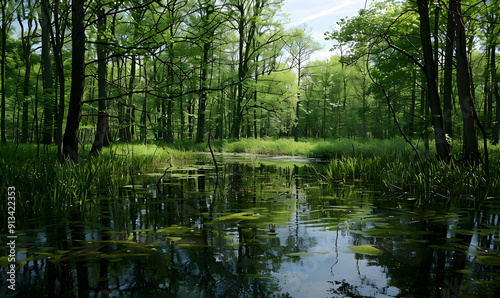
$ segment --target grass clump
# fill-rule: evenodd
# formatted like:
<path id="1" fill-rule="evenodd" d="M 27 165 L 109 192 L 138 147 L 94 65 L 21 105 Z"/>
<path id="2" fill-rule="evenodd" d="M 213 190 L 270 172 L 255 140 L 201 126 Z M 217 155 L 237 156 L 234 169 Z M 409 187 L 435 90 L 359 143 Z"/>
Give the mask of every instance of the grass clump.
<path id="1" fill-rule="evenodd" d="M 300 141 L 296 142 L 292 139 L 284 138 L 286 139 L 243 139 L 229 142 L 222 144 L 222 147 L 218 149 L 223 152 L 232 153 L 266 154 L 271 155 L 281 155 L 304 156 L 308 155 L 309 150 L 315 145 L 313 143 Z"/>
<path id="2" fill-rule="evenodd" d="M 1 145 L 0 156 L 0 196 L 5 197 L 6 187 L 12 186 L 16 188 L 16 212 L 20 214 L 35 214 L 39 212 L 46 214 L 54 214 L 53 212 L 64 212 L 73 206 L 79 205 L 83 208 L 91 207 L 97 194 L 116 198 L 119 189 L 123 185 L 137 173 L 170 163 L 182 163 L 191 159 L 190 154 L 180 150 L 152 145 L 124 144 L 113 145 L 109 148 L 104 148 L 102 153 L 98 156 L 91 158 L 85 148 L 81 150 L 79 163 L 75 164 L 69 161 L 61 163 L 57 158 L 57 153 L 54 147 L 44 147 L 38 152 L 36 144 L 21 144 L 17 147 L 13 144 Z M 5 203 L 0 208 L 0 212 L 5 212 Z"/>
<path id="3" fill-rule="evenodd" d="M 389 189 L 411 194 L 419 194 L 430 195 L 445 198 L 468 195 L 480 198 L 493 197 L 500 192 L 500 146 L 490 146 L 490 158 L 489 173 L 487 173 L 484 164 L 463 162 L 456 159 L 449 161 L 438 160 L 434 155 L 427 155 L 421 164 L 417 161 L 415 154 L 407 150 L 403 151 L 391 150 L 389 144 L 387 147 L 373 148 L 373 152 L 360 150 L 359 154 L 348 156 L 342 155 L 338 158 L 333 158 L 323 171 L 322 177 L 328 181 L 343 181 L 347 179 L 356 179 L 376 183 L 384 183 Z M 378 152 L 379 156 L 375 156 L 374 152 Z"/>

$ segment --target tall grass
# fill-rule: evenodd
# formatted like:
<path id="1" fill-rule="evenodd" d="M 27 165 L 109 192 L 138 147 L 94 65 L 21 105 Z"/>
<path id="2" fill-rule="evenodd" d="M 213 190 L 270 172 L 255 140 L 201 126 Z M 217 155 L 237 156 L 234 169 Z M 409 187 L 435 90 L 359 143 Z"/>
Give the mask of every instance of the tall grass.
<path id="1" fill-rule="evenodd" d="M 397 138 L 389 140 L 376 140 L 372 139 L 368 140 L 336 139 L 328 139 L 324 141 L 321 139 L 303 139 L 297 142 L 290 138 L 280 139 L 270 139 L 250 139 L 232 140 L 216 143 L 212 146 L 221 152 L 279 155 L 296 155 L 317 158 L 365 157 L 388 156 L 400 156 L 403 158 L 416 158 L 415 154 L 411 148 L 403 139 Z"/>
<path id="2" fill-rule="evenodd" d="M 14 186 L 16 190 L 16 210 L 18 214 L 34 214 L 51 210 L 55 212 L 50 214 L 63 214 L 71 207 L 76 205 L 82 208 L 91 208 L 98 194 L 113 197 L 117 196 L 119 188 L 125 184 L 132 176 L 139 172 L 153 170 L 158 167 L 171 163 L 182 163 L 190 159 L 189 153 L 175 149 L 150 145 L 137 145 L 119 144 L 103 150 L 102 154 L 93 158 L 89 157 L 88 152 L 80 151 L 80 160 L 78 164 L 67 162 L 62 163 L 57 160 L 55 148 L 51 147 L 46 148 L 37 156 L 36 146 L 32 144 L 21 144 L 18 148 L 13 144 L 1 145 L 0 158 L 0 197 L 5 197 L 6 186 Z M 6 207 L 4 203 L 0 207 L 0 213 L 5 211 Z"/>
<path id="3" fill-rule="evenodd" d="M 490 164 L 489 176 L 483 164 L 462 162 L 455 159 L 450 162 L 438 160 L 434 155 L 427 155 L 421 165 L 409 150 L 397 150 L 398 144 L 390 151 L 390 145 L 371 149 L 364 152 L 360 150 L 360 154 L 342 155 L 338 158 L 334 158 L 325 169 L 322 177 L 328 181 L 344 181 L 348 179 L 359 179 L 370 182 L 383 183 L 390 189 L 413 195 L 418 194 L 443 198 L 451 198 L 457 196 L 472 196 L 476 198 L 496 197 L 500 192 L 500 146 L 490 146 Z"/>
<path id="4" fill-rule="evenodd" d="M 219 151 L 234 153 L 266 154 L 273 155 L 291 155 L 295 156 L 299 155 L 306 156 L 311 149 L 313 148 L 314 144 L 310 142 L 296 142 L 292 139 L 242 139 L 235 141 L 231 141 L 221 144 Z"/>

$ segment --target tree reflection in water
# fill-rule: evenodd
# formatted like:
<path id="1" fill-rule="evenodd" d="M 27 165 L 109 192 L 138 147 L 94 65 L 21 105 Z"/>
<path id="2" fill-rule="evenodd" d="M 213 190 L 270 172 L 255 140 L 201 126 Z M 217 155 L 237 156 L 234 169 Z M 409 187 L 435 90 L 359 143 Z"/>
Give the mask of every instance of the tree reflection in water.
<path id="1" fill-rule="evenodd" d="M 314 170 L 300 162 L 275 164 L 253 159 L 250 163 L 229 160 L 220 165 L 219 179 L 209 162 L 169 170 L 157 189 L 156 180 L 159 176 L 153 173 L 135 177 L 133 186 L 125 186 L 118 198 L 97 198 L 99 203 L 83 211 L 80 206 L 74 206 L 63 216 L 47 210 L 45 218 L 26 218 L 18 239 L 18 257 L 21 267 L 17 275 L 18 297 L 47 296 L 107 297 L 120 295 L 157 297 L 247 297 L 289 297 L 329 296 L 338 297 L 432 297 L 475 296 L 494 297 L 499 295 L 499 206 L 495 201 L 475 202 L 469 199 L 455 198 L 449 203 L 432 199 L 424 208 L 416 207 L 419 200 L 402 194 L 392 196 L 384 195 L 379 186 L 361 186 L 356 182 L 328 185 L 319 182 Z M 5 266 L 1 269 L 2 285 L 0 295 L 7 295 Z M 352 248 L 371 248 L 367 253 Z"/>

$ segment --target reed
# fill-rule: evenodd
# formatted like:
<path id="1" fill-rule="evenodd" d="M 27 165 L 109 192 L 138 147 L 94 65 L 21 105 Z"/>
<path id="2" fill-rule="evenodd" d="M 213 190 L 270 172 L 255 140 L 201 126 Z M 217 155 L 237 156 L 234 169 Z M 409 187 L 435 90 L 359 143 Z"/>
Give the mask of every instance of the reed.
<path id="1" fill-rule="evenodd" d="M 75 164 L 69 161 L 62 163 L 58 161 L 55 149 L 50 147 L 44 148 L 37 154 L 37 147 L 32 144 L 22 144 L 17 147 L 13 144 L 1 145 L 0 161 L 0 196 L 4 197 L 7 186 L 15 186 L 17 190 L 16 195 L 16 210 L 18 214 L 36 214 L 51 209 L 51 214 L 63 216 L 71 206 L 80 206 L 80 208 L 91 208 L 96 201 L 97 195 L 104 196 L 116 197 L 121 186 L 137 173 L 145 171 L 152 171 L 156 168 L 173 163 L 181 164 L 192 160 L 192 153 L 172 148 L 156 146 L 157 145 L 120 144 L 104 149 L 100 155 L 92 158 L 88 156 L 88 152 L 82 150 L 79 163 Z M 0 207 L 0 212 L 4 212 L 6 207 L 4 203 Z"/>
<path id="2" fill-rule="evenodd" d="M 441 161 L 432 156 L 427 156 L 421 165 L 405 153 L 397 153 L 389 155 L 364 157 L 363 155 L 334 158 L 326 167 L 322 176 L 325 180 L 333 182 L 342 181 L 349 179 L 354 179 L 372 183 L 383 183 L 388 189 L 411 195 L 419 194 L 444 198 L 452 198 L 458 196 L 473 196 L 477 198 L 493 197 L 500 192 L 500 174 L 499 151 L 497 147 L 492 154 L 495 158 L 490 159 L 490 176 L 485 171 L 485 167 L 480 163 L 472 164 L 459 161 Z"/>

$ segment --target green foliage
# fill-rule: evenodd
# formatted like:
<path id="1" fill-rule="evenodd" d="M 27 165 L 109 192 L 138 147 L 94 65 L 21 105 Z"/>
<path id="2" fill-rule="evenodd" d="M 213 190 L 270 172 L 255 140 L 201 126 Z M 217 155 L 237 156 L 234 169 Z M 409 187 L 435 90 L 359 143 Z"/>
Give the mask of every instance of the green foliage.
<path id="1" fill-rule="evenodd" d="M 357 253 L 369 255 L 378 256 L 382 255 L 382 251 L 380 249 L 376 248 L 371 245 L 361 245 L 359 246 L 349 246 L 349 249 Z"/>
<path id="2" fill-rule="evenodd" d="M 240 153 L 265 154 L 274 155 L 307 155 L 308 151 L 315 145 L 309 142 L 294 142 L 293 139 L 279 139 L 275 140 L 271 139 L 243 139 L 233 142 L 228 142 L 221 148 L 223 152 Z"/>
<path id="3" fill-rule="evenodd" d="M 19 213 L 37 213 L 51 208 L 55 213 L 64 212 L 71 206 L 77 205 L 84 209 L 92 206 L 97 194 L 113 197 L 118 196 L 118 190 L 134 175 L 149 168 L 157 168 L 173 162 L 182 163 L 190 158 L 185 152 L 175 149 L 158 147 L 154 145 L 134 145 L 120 144 L 103 150 L 102 154 L 94 158 L 81 158 L 80 163 L 76 165 L 71 162 L 62 163 L 56 159 L 55 148 L 40 148 L 41 152 L 37 153 L 36 144 L 22 144 L 17 147 L 12 144 L 2 145 L 0 157 L 0 185 L 3 196 L 6 186 L 16 186 L 16 206 Z"/>
<path id="4" fill-rule="evenodd" d="M 428 156 L 421 166 L 411 151 L 398 149 L 398 145 L 391 147 L 390 143 L 381 142 L 377 146 L 375 141 L 375 146 L 370 149 L 366 148 L 360 150 L 360 154 L 355 156 L 339 153 L 340 150 L 334 153 L 328 152 L 339 157 L 332 159 L 322 175 L 325 180 L 333 182 L 357 179 L 367 182 L 384 183 L 389 190 L 412 194 L 420 194 L 427 198 L 433 197 L 450 199 L 455 196 L 472 195 L 479 198 L 493 197 L 500 192 L 500 176 L 494 173 L 500 173 L 500 165 L 498 158 L 500 154 L 499 146 L 490 148 L 491 152 L 489 175 L 485 172 L 484 164 L 471 164 L 464 162 L 452 160 L 451 162 L 439 160 L 434 156 Z"/>

